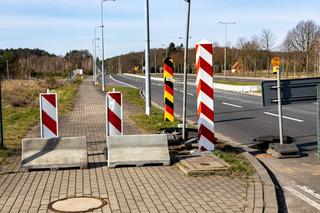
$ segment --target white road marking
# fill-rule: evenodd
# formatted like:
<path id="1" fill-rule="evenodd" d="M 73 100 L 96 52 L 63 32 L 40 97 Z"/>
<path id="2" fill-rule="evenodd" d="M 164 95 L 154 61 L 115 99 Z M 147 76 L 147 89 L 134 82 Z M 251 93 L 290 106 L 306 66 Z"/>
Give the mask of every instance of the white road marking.
<path id="1" fill-rule="evenodd" d="M 183 90 L 179 90 L 179 92 L 184 93 Z"/>
<path id="2" fill-rule="evenodd" d="M 319 210 L 320 210 L 320 204 L 316 202 L 313 200 L 312 200 L 296 190 L 291 187 L 287 187 L 285 186 L 284 188 L 302 200 L 314 207 Z"/>
<path id="3" fill-rule="evenodd" d="M 115 79 L 110 75 L 108 76 L 114 81 L 119 83 L 130 87 L 135 89 L 139 89 L 138 88 L 134 86 L 129 84 Z"/>
<path id="4" fill-rule="evenodd" d="M 282 116 L 282 118 L 294 121 L 298 122 L 302 122 L 301 123 L 305 121 L 303 120 L 302 120 L 290 117 L 286 116 Z M 278 114 L 276 114 L 268 112 L 264 112 L 264 114 L 270 115 L 273 116 L 278 117 Z"/>
<path id="5" fill-rule="evenodd" d="M 238 108 L 243 108 L 243 106 L 238 105 L 225 102 L 222 102 L 223 106 L 224 105 L 230 106 Z"/>
<path id="6" fill-rule="evenodd" d="M 178 89 L 174 88 L 175 91 L 180 91 Z"/>
<path id="7" fill-rule="evenodd" d="M 310 188 L 306 186 L 304 186 L 298 185 L 297 187 L 309 194 L 314 197 L 320 200 L 320 194 L 316 192 Z"/>
<path id="8" fill-rule="evenodd" d="M 187 93 L 188 95 L 193 96 L 195 95 L 191 93 Z"/>

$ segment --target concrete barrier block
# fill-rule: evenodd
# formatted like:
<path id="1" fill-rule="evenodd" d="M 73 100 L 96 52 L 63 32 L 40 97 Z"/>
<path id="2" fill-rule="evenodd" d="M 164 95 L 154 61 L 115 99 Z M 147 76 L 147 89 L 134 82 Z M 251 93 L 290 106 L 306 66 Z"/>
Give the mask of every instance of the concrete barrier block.
<path id="1" fill-rule="evenodd" d="M 87 144 L 86 137 L 66 137 L 62 138 L 52 138 L 44 139 L 40 138 L 22 139 L 22 157 L 21 162 L 22 168 L 27 169 L 37 169 L 48 168 L 52 169 L 65 168 L 72 168 L 74 167 L 87 168 L 88 163 L 87 150 Z"/>
<path id="2" fill-rule="evenodd" d="M 114 136 L 108 136 L 107 141 L 107 145 L 108 167 L 111 168 L 122 165 L 131 165 L 140 166 L 152 164 L 157 164 L 170 165 L 170 159 L 168 147 L 168 142 L 166 134 L 159 134 L 155 135 L 136 135 Z"/>

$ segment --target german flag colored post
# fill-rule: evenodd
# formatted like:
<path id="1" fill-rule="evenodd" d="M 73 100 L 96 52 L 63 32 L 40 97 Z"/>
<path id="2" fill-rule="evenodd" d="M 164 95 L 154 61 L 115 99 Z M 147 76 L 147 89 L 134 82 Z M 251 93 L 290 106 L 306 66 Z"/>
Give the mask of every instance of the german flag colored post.
<path id="1" fill-rule="evenodd" d="M 164 73 L 164 99 L 165 105 L 164 116 L 164 120 L 167 121 L 174 122 L 174 91 L 173 84 L 174 80 L 173 79 L 174 67 L 173 60 L 169 57 L 165 59 L 164 64 L 164 69 L 163 67 Z"/>

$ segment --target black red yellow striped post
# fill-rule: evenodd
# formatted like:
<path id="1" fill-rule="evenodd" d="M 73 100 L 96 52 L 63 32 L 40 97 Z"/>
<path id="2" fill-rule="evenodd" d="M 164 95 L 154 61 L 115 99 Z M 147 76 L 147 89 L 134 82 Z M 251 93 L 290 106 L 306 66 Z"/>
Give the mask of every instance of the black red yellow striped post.
<path id="1" fill-rule="evenodd" d="M 164 69 L 163 67 L 164 73 L 164 99 L 165 103 L 164 120 L 167 121 L 174 122 L 174 90 L 173 86 L 174 78 L 173 80 L 174 67 L 173 60 L 169 57 L 167 57 L 164 62 Z"/>

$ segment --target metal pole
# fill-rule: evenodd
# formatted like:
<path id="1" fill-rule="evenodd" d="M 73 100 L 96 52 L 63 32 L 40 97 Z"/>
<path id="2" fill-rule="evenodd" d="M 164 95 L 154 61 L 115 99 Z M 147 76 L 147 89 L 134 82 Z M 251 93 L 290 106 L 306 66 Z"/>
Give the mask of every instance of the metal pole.
<path id="1" fill-rule="evenodd" d="M 102 91 L 105 91 L 105 66 L 104 62 L 105 64 L 104 58 L 105 60 L 104 55 L 104 32 L 103 15 L 103 2 L 108 1 L 109 0 L 105 0 L 102 0 L 101 3 L 101 26 L 102 30 L 101 31 L 102 47 Z M 110 0 L 109 1 L 116 1 L 114 0 Z"/>
<path id="2" fill-rule="evenodd" d="M 155 73 L 157 73 L 157 53 L 155 49 L 155 56 L 154 60 L 155 66 Z"/>
<path id="3" fill-rule="evenodd" d="M 149 0 L 145 0 L 145 26 L 146 24 L 145 35 L 146 39 L 145 44 L 145 86 L 146 110 L 146 115 L 150 115 L 151 113 L 151 93 L 150 74 L 150 38 L 149 19 Z"/>
<path id="4" fill-rule="evenodd" d="M 227 24 L 223 24 L 225 25 L 225 41 L 224 56 L 224 81 L 226 81 L 226 71 L 227 67 L 226 69 L 227 63 L 226 64 L 227 56 Z"/>
<path id="5" fill-rule="evenodd" d="M 7 78 L 9 79 L 10 78 L 9 73 L 9 65 L 8 60 L 6 60 L 7 72 Z"/>
<path id="6" fill-rule="evenodd" d="M 93 73 L 93 79 L 92 80 L 94 83 L 95 79 L 94 81 L 95 77 L 95 37 L 92 41 L 93 50 L 92 51 L 92 60 L 93 58 L 92 62 L 92 66 L 93 70 L 92 69 Z"/>
<path id="7" fill-rule="evenodd" d="M 102 0 L 101 3 L 101 23 L 102 31 L 101 29 L 102 33 L 101 31 L 102 45 L 102 91 L 105 91 L 105 75 L 104 70 L 105 72 L 104 67 L 104 31 L 103 16 L 103 3 L 104 1 Z"/>
<path id="8" fill-rule="evenodd" d="M 278 104 L 278 114 L 279 126 L 279 130 L 280 144 L 283 145 L 283 132 L 282 115 L 282 109 L 281 92 L 281 71 L 279 66 L 279 69 L 277 73 L 277 88 Z"/>
<path id="9" fill-rule="evenodd" d="M 183 97 L 183 122 L 182 133 L 182 137 L 185 141 L 186 139 L 186 112 L 187 94 L 187 70 L 188 56 L 189 34 L 190 18 L 190 14 L 191 0 L 185 0 L 187 3 L 187 8 L 186 27 L 186 31 L 185 42 L 184 61 L 184 83 L 183 88 L 184 92 Z"/>

